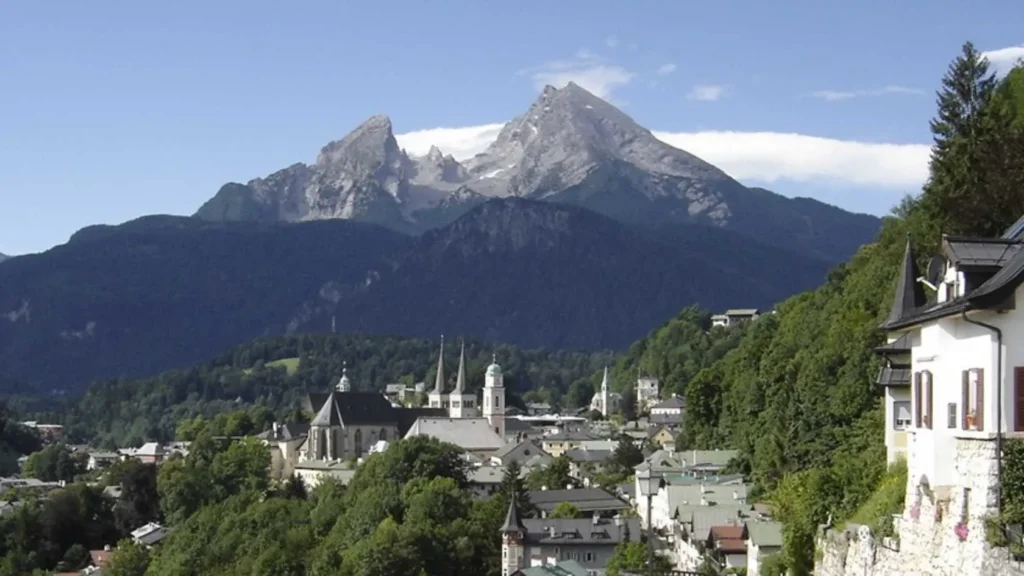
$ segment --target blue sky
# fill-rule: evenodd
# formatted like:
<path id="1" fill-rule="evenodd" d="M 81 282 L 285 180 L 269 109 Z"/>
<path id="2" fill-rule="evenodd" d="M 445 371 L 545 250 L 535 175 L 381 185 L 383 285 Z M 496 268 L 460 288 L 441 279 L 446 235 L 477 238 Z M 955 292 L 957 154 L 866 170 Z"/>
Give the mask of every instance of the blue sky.
<path id="1" fill-rule="evenodd" d="M 485 144 L 492 127 L 527 109 L 542 82 L 574 80 L 610 99 L 662 138 L 710 160 L 746 183 L 760 184 L 784 194 L 814 196 L 849 209 L 883 214 L 904 193 L 917 191 L 924 173 L 935 88 L 963 41 L 970 40 L 1005 65 L 1024 52 L 1024 2 L 991 0 L 982 11 L 963 1 L 616 2 L 611 0 L 506 2 L 423 0 L 361 2 L 183 1 L 171 2 L 10 2 L 0 6 L 0 252 L 15 254 L 46 250 L 87 224 L 120 222 L 151 213 L 190 214 L 226 181 L 245 181 L 299 161 L 312 161 L 320 147 L 373 114 L 389 114 L 404 146 L 419 151 L 428 141 L 464 155 Z M 421 132 L 442 127 L 462 130 Z"/>

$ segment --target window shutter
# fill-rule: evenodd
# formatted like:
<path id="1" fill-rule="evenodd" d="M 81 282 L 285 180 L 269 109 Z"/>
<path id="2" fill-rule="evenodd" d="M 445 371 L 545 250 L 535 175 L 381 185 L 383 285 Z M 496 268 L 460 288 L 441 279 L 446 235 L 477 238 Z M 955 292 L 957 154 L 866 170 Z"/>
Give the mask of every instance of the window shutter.
<path id="1" fill-rule="evenodd" d="M 969 430 L 968 419 L 968 415 L 970 410 L 969 383 L 969 370 L 963 370 L 962 373 L 962 430 Z"/>
<path id="2" fill-rule="evenodd" d="M 916 428 L 920 428 L 922 423 L 921 388 L 921 372 L 914 373 L 913 388 L 914 416 L 914 424 Z"/>
<path id="3" fill-rule="evenodd" d="M 984 430 L 984 369 L 979 368 L 977 371 L 976 395 L 977 405 L 975 421 L 976 430 L 980 431 Z"/>
<path id="4" fill-rule="evenodd" d="M 927 398 L 925 405 L 926 410 L 925 415 L 926 415 L 925 420 L 926 426 L 929 430 L 933 428 L 934 414 L 933 380 L 931 372 L 925 371 L 925 394 Z"/>

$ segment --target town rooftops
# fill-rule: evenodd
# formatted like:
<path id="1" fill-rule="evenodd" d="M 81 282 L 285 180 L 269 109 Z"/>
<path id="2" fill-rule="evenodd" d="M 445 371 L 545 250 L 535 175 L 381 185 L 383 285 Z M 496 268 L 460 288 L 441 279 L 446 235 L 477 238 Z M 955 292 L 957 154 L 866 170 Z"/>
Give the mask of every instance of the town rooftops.
<path id="1" fill-rule="evenodd" d="M 685 408 L 686 404 L 684 400 L 676 395 L 663 400 L 651 407 L 651 411 L 662 409 L 681 409 Z"/>
<path id="2" fill-rule="evenodd" d="M 529 492 L 530 502 L 541 511 L 550 512 L 559 504 L 565 502 L 570 503 L 577 507 L 581 512 L 612 511 L 629 508 L 628 504 L 603 488 L 575 488 L 573 489 L 552 489 Z"/>
<path id="3" fill-rule="evenodd" d="M 698 506 L 678 507 L 676 519 L 689 533 L 694 540 L 702 542 L 707 541 L 713 526 L 720 526 L 732 524 L 741 524 L 750 514 L 750 507 L 745 505 L 713 506 Z"/>
<path id="4" fill-rule="evenodd" d="M 592 573 L 574 560 L 564 560 L 554 564 L 549 564 L 521 569 L 513 573 L 513 576 L 588 576 Z"/>
<path id="5" fill-rule="evenodd" d="M 541 438 L 541 442 L 581 442 L 587 440 L 598 440 L 599 438 L 589 433 L 581 431 L 561 431 L 554 434 L 546 435 Z"/>
<path id="6" fill-rule="evenodd" d="M 522 523 L 526 529 L 526 543 L 534 545 L 543 544 L 563 547 L 577 545 L 606 545 L 612 548 L 623 541 L 627 525 L 633 538 L 639 538 L 641 531 L 639 519 L 621 519 L 616 520 L 600 518 L 570 519 L 523 519 Z"/>
<path id="7" fill-rule="evenodd" d="M 131 536 L 136 543 L 151 546 L 161 541 L 170 534 L 170 529 L 154 522 L 151 522 L 143 526 L 132 531 Z"/>
<path id="8" fill-rule="evenodd" d="M 577 463 L 588 462 L 603 462 L 613 455 L 613 451 L 605 449 L 596 449 L 574 448 L 563 453 L 570 460 Z"/>
<path id="9" fill-rule="evenodd" d="M 775 522 L 748 522 L 746 525 L 748 538 L 753 544 L 759 547 L 782 547 L 782 527 L 781 523 Z"/>
<path id="10" fill-rule="evenodd" d="M 163 447 L 157 442 L 147 442 L 141 446 L 135 454 L 137 456 L 162 456 L 164 453 Z"/>
<path id="11" fill-rule="evenodd" d="M 726 310 L 725 315 L 731 317 L 735 317 L 754 316 L 759 314 L 759 310 L 755 308 L 753 309 L 732 309 Z"/>
<path id="12" fill-rule="evenodd" d="M 415 436 L 427 436 L 435 438 L 443 442 L 448 442 L 468 451 L 497 451 L 506 445 L 504 439 L 494 431 L 486 418 L 444 418 L 420 417 L 414 423 L 405 436 L 407 438 Z"/>

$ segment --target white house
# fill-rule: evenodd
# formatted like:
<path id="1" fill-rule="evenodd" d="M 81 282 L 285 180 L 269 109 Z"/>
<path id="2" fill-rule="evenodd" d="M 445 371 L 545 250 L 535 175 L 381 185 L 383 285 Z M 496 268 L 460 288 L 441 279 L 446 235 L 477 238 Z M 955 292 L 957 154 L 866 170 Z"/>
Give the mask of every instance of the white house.
<path id="1" fill-rule="evenodd" d="M 746 524 L 746 534 L 747 556 L 746 566 L 748 574 L 759 575 L 761 561 L 766 557 L 781 552 L 782 546 L 782 524 L 777 522 L 749 521 Z"/>
<path id="2" fill-rule="evenodd" d="M 932 260 L 926 280 L 919 277 L 909 244 L 904 256 L 892 309 L 882 327 L 890 332 L 890 343 L 902 339 L 909 343 L 911 411 L 907 442 L 908 476 L 908 507 L 920 506 L 923 498 L 949 499 L 951 511 L 973 531 L 984 534 L 983 517 L 994 512 L 998 489 L 997 438 L 1001 435 L 1017 435 L 1024 432 L 1024 311 L 1016 307 L 1016 298 L 1024 296 L 1024 251 L 1019 239 L 1008 235 L 994 239 L 943 237 L 942 256 Z M 887 402 L 895 409 L 889 418 L 897 417 L 900 400 L 894 394 Z M 934 301 L 926 303 L 922 282 L 934 293 Z"/>

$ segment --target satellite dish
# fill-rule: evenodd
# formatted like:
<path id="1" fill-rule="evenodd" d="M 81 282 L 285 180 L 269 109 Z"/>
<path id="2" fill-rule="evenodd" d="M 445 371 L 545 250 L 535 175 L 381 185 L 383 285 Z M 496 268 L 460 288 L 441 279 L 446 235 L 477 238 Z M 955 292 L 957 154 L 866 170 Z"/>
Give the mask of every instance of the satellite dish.
<path id="1" fill-rule="evenodd" d="M 931 258 L 927 266 L 926 277 L 927 281 L 933 286 L 937 286 L 941 284 L 944 278 L 946 270 L 946 261 L 944 257 L 937 255 Z"/>

